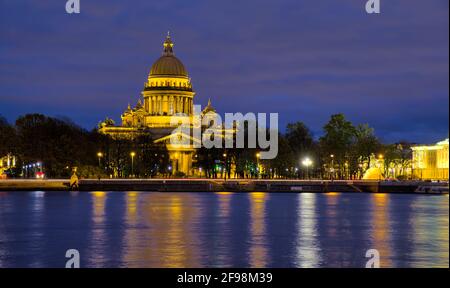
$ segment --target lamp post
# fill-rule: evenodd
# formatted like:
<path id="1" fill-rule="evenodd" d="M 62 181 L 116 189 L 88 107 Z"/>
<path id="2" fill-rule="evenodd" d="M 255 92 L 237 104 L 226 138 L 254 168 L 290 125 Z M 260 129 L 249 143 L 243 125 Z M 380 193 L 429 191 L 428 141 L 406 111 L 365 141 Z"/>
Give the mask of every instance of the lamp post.
<path id="1" fill-rule="evenodd" d="M 222 153 L 224 154 L 222 155 L 224 159 L 223 163 L 224 163 L 222 171 L 224 180 L 226 181 L 226 176 L 227 160 L 226 162 L 227 158 L 226 160 L 227 155 L 226 153 Z"/>
<path id="2" fill-rule="evenodd" d="M 379 162 L 378 164 L 379 172 L 380 172 L 379 176 L 379 180 L 381 180 L 382 174 L 382 170 L 381 168 L 383 163 L 382 162 L 384 157 L 383 154 L 379 154 L 378 157 Z"/>
<path id="3" fill-rule="evenodd" d="M 256 153 L 257 163 L 257 178 L 259 178 L 259 165 L 260 153 L 258 153 L 260 152 Z"/>
<path id="4" fill-rule="evenodd" d="M 307 177 L 309 180 L 309 166 L 311 166 L 313 162 L 312 161 L 312 160 L 307 157 L 308 158 L 305 158 L 302 162 L 302 164 L 306 167 L 307 171 Z"/>
<path id="5" fill-rule="evenodd" d="M 135 152 L 131 152 L 130 154 L 131 158 L 131 174 L 134 178 L 134 158 L 136 154 Z"/>
<path id="6" fill-rule="evenodd" d="M 101 166 L 101 158 L 103 157 L 103 153 L 102 152 L 98 152 L 97 154 L 98 160 L 98 164 L 100 168 Z"/>
<path id="7" fill-rule="evenodd" d="M 331 161 L 331 166 L 330 170 L 331 178 L 332 182 L 334 179 L 334 154 L 332 154 L 330 155 Z"/>

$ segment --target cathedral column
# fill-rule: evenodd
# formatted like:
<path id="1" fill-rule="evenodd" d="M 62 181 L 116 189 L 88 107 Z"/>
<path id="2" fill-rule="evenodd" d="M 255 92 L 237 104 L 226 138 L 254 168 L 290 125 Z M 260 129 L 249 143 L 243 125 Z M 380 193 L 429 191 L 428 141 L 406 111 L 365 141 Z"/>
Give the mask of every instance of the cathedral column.
<path id="1" fill-rule="evenodd" d="M 171 101 L 170 102 L 172 106 L 172 115 L 175 114 L 175 99 L 177 99 L 173 96 L 171 97 L 170 98 Z"/>
<path id="2" fill-rule="evenodd" d="M 174 96 L 174 114 L 178 113 L 178 108 L 177 104 L 178 106 L 178 100 L 177 102 L 178 97 L 176 96 Z"/>
<path id="3" fill-rule="evenodd" d="M 151 112 L 152 114 L 155 113 L 156 107 L 155 102 L 155 98 L 153 95 L 151 98 Z"/>
<path id="4" fill-rule="evenodd" d="M 162 101 L 161 96 L 157 96 L 157 114 L 160 115 L 162 114 Z"/>
<path id="5" fill-rule="evenodd" d="M 168 96 L 166 95 L 165 94 L 162 98 L 162 114 L 168 114 Z"/>
<path id="6" fill-rule="evenodd" d="M 188 153 L 187 156 L 188 168 L 187 175 L 190 176 L 192 175 L 192 153 Z"/>

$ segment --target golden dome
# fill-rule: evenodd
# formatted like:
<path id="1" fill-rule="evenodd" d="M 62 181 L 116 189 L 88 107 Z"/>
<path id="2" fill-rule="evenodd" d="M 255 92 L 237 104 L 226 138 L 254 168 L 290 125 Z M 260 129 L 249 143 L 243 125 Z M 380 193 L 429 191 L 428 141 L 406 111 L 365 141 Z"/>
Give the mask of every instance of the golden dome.
<path id="1" fill-rule="evenodd" d="M 173 56 L 163 56 L 158 59 L 152 66 L 150 73 L 150 76 L 181 76 L 186 77 L 188 76 L 185 68 L 181 61 L 179 59 L 172 55 Z"/>
<path id="2" fill-rule="evenodd" d="M 173 43 L 171 40 L 169 35 L 167 35 L 166 39 L 163 44 L 164 48 L 163 55 L 153 64 L 150 72 L 150 76 L 175 76 L 188 77 L 187 71 L 182 63 L 179 59 L 174 56 L 173 49 Z"/>

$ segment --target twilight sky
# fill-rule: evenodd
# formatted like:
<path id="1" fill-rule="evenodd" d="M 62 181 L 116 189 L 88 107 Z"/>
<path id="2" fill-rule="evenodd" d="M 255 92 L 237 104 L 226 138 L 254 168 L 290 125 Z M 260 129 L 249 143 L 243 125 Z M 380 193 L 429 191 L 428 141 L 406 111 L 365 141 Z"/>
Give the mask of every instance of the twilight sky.
<path id="1" fill-rule="evenodd" d="M 66 116 L 89 130 L 108 115 L 118 122 L 128 103 L 136 103 L 153 62 L 161 55 L 164 37 L 169 29 L 175 44 L 174 51 L 186 66 L 197 94 L 194 103 L 205 105 L 209 97 L 219 112 L 279 112 L 281 130 L 287 123 L 299 120 L 305 122 L 318 137 L 331 114 L 342 112 L 354 123 L 369 123 L 383 141 L 394 142 L 402 139 L 423 143 L 433 143 L 449 136 L 449 0 L 381 0 L 381 15 L 367 15 L 364 8 L 366 0 L 226 0 L 167 0 L 161 1 L 81 0 L 81 14 L 65 14 L 65 0 L 0 0 L 0 114 L 12 122 L 21 114 L 34 112 L 55 116 Z"/>

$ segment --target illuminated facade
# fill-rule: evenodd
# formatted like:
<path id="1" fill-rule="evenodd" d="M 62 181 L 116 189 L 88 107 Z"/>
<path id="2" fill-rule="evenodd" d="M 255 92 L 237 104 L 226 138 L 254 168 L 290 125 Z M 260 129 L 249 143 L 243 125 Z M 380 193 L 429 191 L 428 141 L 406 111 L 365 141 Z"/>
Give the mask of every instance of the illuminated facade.
<path id="1" fill-rule="evenodd" d="M 411 148 L 413 150 L 412 163 L 413 173 L 415 178 L 427 180 L 449 180 L 449 138 L 439 142 L 434 145 L 429 145 L 415 146 Z"/>
<path id="2" fill-rule="evenodd" d="M 1 157 L 0 158 L 0 178 L 5 176 L 2 176 L 2 174 L 7 170 L 16 167 L 16 157 L 10 154 L 5 155 L 7 156 Z"/>
<path id="3" fill-rule="evenodd" d="M 193 118 L 193 110 L 195 93 L 192 87 L 191 81 L 183 64 L 174 54 L 173 48 L 174 44 L 168 34 L 163 44 L 163 54 L 152 66 L 148 77 L 143 89 L 142 94 L 143 102 L 140 98 L 134 108 L 129 105 L 121 116 L 122 122 L 120 126 L 116 126 L 112 120 L 108 118 L 99 124 L 99 131 L 114 138 L 124 138 L 129 139 L 144 133 L 149 133 L 152 137 L 155 143 L 165 143 L 169 154 L 173 174 L 181 172 L 188 176 L 194 175 L 192 164 L 195 150 L 191 144 L 194 141 L 199 141 L 189 135 L 172 133 L 180 124 L 186 124 L 191 125 Z M 172 137 L 184 137 L 188 138 L 190 144 L 174 144 L 170 141 Z M 214 111 L 210 102 L 201 115 L 209 111 Z"/>

